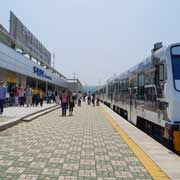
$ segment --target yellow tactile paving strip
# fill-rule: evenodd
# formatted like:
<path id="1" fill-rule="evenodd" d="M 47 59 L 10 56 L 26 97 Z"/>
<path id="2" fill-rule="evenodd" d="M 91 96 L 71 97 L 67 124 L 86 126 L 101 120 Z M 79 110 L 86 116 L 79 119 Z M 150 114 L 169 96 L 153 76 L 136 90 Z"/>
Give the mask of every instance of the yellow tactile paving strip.
<path id="1" fill-rule="evenodd" d="M 120 127 L 119 126 L 111 116 L 106 112 L 102 106 L 100 106 L 100 110 L 104 115 L 113 127 L 118 133 L 125 142 L 133 152 L 139 160 L 147 170 L 152 177 L 153 179 L 158 180 L 170 180 L 170 179 L 159 167 L 137 144 L 132 140 L 124 130 Z"/>

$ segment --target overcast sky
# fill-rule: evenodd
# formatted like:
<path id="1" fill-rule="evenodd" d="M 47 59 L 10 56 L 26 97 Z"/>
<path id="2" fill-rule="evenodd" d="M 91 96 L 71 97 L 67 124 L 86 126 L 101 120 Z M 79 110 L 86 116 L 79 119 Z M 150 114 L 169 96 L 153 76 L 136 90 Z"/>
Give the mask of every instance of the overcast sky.
<path id="1" fill-rule="evenodd" d="M 55 68 L 66 76 L 72 78 L 74 72 L 84 84 L 93 85 L 102 84 L 110 77 L 116 74 L 120 74 L 149 55 L 154 43 L 163 40 L 163 44 L 167 45 L 173 42 L 180 42 L 180 0 L 90 0 L 32 0 L 28 1 L 24 0 L 7 0 L 1 2 L 0 11 L 0 23 L 9 29 L 9 11 L 12 10 L 15 14 L 48 49 L 56 55 L 55 64 Z"/>

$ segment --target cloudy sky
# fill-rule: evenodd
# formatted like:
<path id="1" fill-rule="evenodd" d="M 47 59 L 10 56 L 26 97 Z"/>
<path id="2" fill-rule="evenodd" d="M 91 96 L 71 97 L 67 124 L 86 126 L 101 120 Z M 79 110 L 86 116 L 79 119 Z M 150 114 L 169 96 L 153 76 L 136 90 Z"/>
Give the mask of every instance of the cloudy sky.
<path id="1" fill-rule="evenodd" d="M 92 85 L 102 84 L 111 76 L 121 73 L 145 58 L 150 52 L 155 42 L 162 41 L 165 46 L 174 42 L 180 42 L 180 26 L 179 22 L 180 14 L 180 0 L 121 0 L 33 0 L 29 1 L 23 0 L 7 0 L 1 2 L 0 11 L 0 23 L 9 29 L 9 11 L 12 10 L 16 15 L 31 31 L 56 57 L 55 62 L 55 67 L 63 74 L 71 78 L 75 72 L 77 77 L 85 84 Z"/>

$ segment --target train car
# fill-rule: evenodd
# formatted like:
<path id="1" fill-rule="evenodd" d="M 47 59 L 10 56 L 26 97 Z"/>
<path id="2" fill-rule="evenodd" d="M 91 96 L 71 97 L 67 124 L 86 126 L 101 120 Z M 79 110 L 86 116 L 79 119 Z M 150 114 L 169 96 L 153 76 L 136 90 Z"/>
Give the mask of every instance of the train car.
<path id="1" fill-rule="evenodd" d="M 107 84 L 100 88 L 96 92 L 99 96 L 101 101 L 123 117 L 154 138 L 165 145 L 169 148 L 178 152 L 180 152 L 180 43 L 172 44 L 168 46 L 162 46 L 162 43 L 156 43 L 150 55 L 145 60 L 134 67 L 119 75 L 107 81 Z"/>

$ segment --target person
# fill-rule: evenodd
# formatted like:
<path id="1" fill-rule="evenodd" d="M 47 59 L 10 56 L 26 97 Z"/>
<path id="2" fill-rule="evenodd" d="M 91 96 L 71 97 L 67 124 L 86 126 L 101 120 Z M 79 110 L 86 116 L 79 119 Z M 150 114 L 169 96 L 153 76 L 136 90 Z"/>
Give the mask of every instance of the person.
<path id="1" fill-rule="evenodd" d="M 25 92 L 23 88 L 20 88 L 19 93 L 19 104 L 20 106 L 24 106 L 25 96 Z"/>
<path id="2" fill-rule="evenodd" d="M 52 91 L 48 90 L 48 103 L 51 103 L 52 95 Z"/>
<path id="3" fill-rule="evenodd" d="M 52 92 L 52 97 L 53 103 L 56 103 L 56 98 L 55 100 L 56 95 L 55 97 L 55 91 Z"/>
<path id="4" fill-rule="evenodd" d="M 78 102 L 78 106 L 81 106 L 81 100 L 82 98 L 81 91 L 79 91 L 77 96 Z"/>
<path id="5" fill-rule="evenodd" d="M 86 93 L 83 93 L 83 102 L 85 102 L 86 98 Z"/>
<path id="6" fill-rule="evenodd" d="M 62 116 L 66 116 L 67 105 L 68 101 L 68 95 L 66 91 L 64 89 L 63 92 L 61 96 L 61 104 L 62 112 Z"/>
<path id="7" fill-rule="evenodd" d="M 7 91 L 7 90 L 4 86 L 4 81 L 1 80 L 0 83 L 0 114 L 2 114 L 4 110 L 4 103 Z"/>
<path id="8" fill-rule="evenodd" d="M 35 87 L 32 91 L 32 106 L 36 105 L 35 104 L 36 96 L 36 89 Z"/>
<path id="9" fill-rule="evenodd" d="M 59 104 L 59 97 L 57 91 L 55 91 L 55 100 L 56 104 Z"/>
<path id="10" fill-rule="evenodd" d="M 15 100 L 15 106 L 18 106 L 19 104 L 19 97 L 18 99 L 19 95 L 19 88 L 16 86 L 14 94 Z"/>
<path id="11" fill-rule="evenodd" d="M 77 94 L 75 90 L 73 93 L 74 99 L 74 103 L 77 104 Z"/>
<path id="12" fill-rule="evenodd" d="M 43 106 L 43 102 L 44 94 L 42 90 L 39 90 L 40 100 L 39 98 L 40 104 L 41 108 Z"/>
<path id="13" fill-rule="evenodd" d="M 70 90 L 69 95 L 69 99 L 68 97 L 69 103 L 69 116 L 70 116 L 74 115 L 71 113 L 73 113 L 73 109 L 75 105 L 74 102 L 75 98 L 72 92 Z"/>
<path id="14" fill-rule="evenodd" d="M 91 103 L 91 92 L 89 91 L 87 101 L 89 106 Z"/>
<path id="15" fill-rule="evenodd" d="M 99 97 L 97 97 L 96 100 L 96 106 L 99 106 Z"/>
<path id="16" fill-rule="evenodd" d="M 15 102 L 14 93 L 14 88 L 10 88 L 10 90 L 9 95 L 10 93 L 9 102 L 9 106 L 13 106 Z"/>
<path id="17" fill-rule="evenodd" d="M 35 100 L 36 104 L 36 108 L 39 104 L 40 100 L 40 92 L 38 88 L 36 88 L 36 96 Z"/>
<path id="18" fill-rule="evenodd" d="M 32 98 L 33 94 L 32 89 L 28 86 L 26 90 L 26 94 L 25 92 L 26 97 L 26 101 L 27 107 L 31 106 L 32 104 Z"/>
<path id="19" fill-rule="evenodd" d="M 92 96 L 92 103 L 94 107 L 95 105 L 95 93 L 93 93 Z"/>

